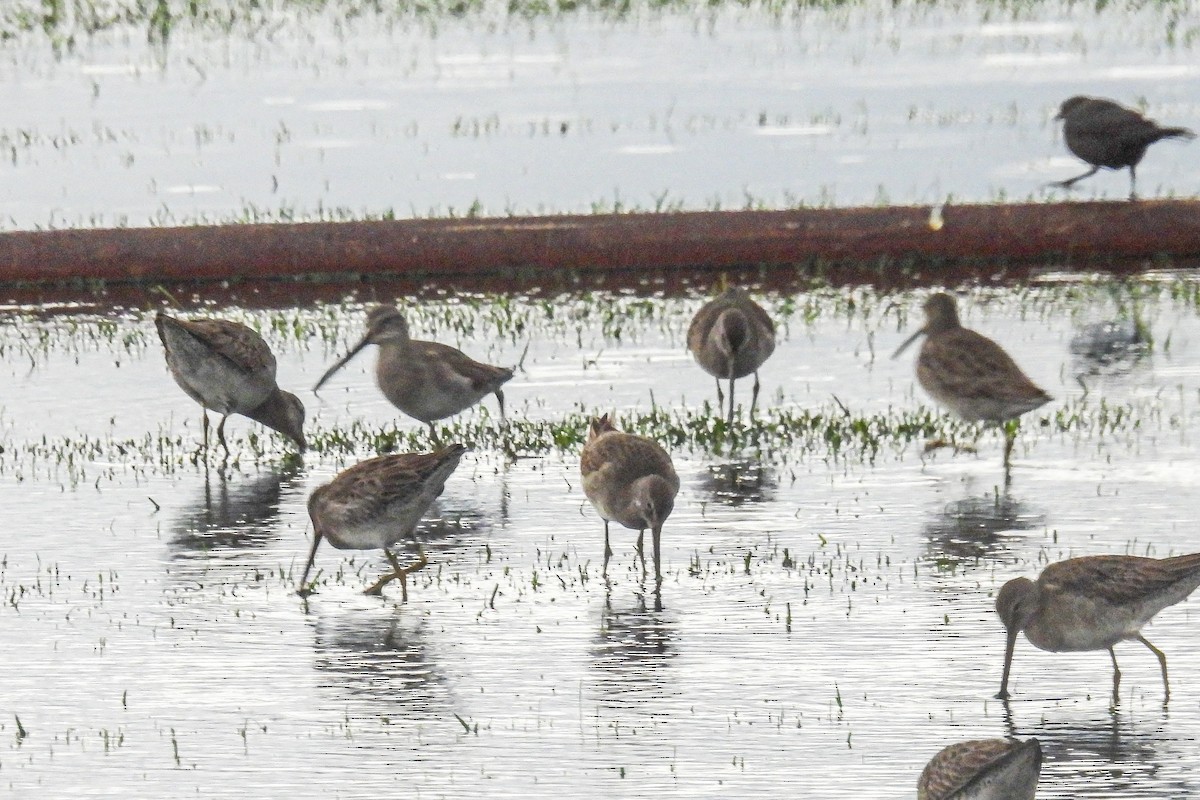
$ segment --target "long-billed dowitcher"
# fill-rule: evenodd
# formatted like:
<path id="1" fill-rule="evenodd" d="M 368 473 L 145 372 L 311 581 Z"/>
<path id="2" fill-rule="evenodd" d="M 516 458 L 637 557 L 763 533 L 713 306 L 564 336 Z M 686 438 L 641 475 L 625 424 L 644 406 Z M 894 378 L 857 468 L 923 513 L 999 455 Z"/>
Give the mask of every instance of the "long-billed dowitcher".
<path id="1" fill-rule="evenodd" d="M 1075 155 L 1091 165 L 1091 169 L 1077 176 L 1051 185 L 1069 189 L 1077 182 L 1093 175 L 1102 168 L 1114 169 L 1129 168 L 1131 181 L 1130 200 L 1136 199 L 1136 169 L 1150 145 L 1167 138 L 1195 138 L 1196 134 L 1189 129 L 1181 127 L 1163 127 L 1134 110 L 1126 108 L 1111 100 L 1084 96 L 1074 96 L 1063 102 L 1055 119 L 1064 121 L 1063 131 L 1067 147 Z"/>
<path id="2" fill-rule="evenodd" d="M 174 380 L 194 400 L 204 408 L 223 415 L 217 430 L 219 441 L 228 456 L 229 450 L 223 433 L 228 416 L 235 413 L 241 414 L 291 438 L 302 452 L 306 449 L 303 428 L 305 412 L 302 402 L 294 395 L 279 389 L 276 382 L 276 359 L 260 335 L 248 327 L 236 322 L 218 319 L 183 320 L 171 317 L 160 311 L 156 315 L 155 324 L 165 349 L 166 361 Z M 204 445 L 207 450 L 209 423 L 206 410 L 203 414 Z"/>
<path id="3" fill-rule="evenodd" d="M 918 783 L 918 800 L 1034 800 L 1039 779 L 1043 755 L 1038 739 L 1022 741 L 1002 739 L 984 739 L 960 742 L 942 749 L 928 763 L 921 774 Z"/>
<path id="4" fill-rule="evenodd" d="M 1104 555 L 1073 558 L 1046 566 L 1035 582 L 1021 576 L 1005 583 L 996 598 L 996 608 L 1008 634 L 999 698 L 1007 699 L 1009 674 L 1017 635 L 1024 630 L 1027 639 L 1038 648 L 1053 652 L 1108 650 L 1113 664 L 1113 702 L 1118 702 L 1120 675 L 1113 645 L 1127 639 L 1139 641 L 1155 654 L 1161 667 L 1166 702 L 1170 695 L 1165 654 L 1141 635 L 1141 629 L 1162 609 L 1182 601 L 1200 585 L 1200 553 L 1159 559 L 1124 555 Z"/>
<path id="5" fill-rule="evenodd" d="M 724 412 L 724 402 L 721 384 L 722 379 L 729 381 L 729 401 L 727 424 L 732 424 L 734 409 L 734 382 L 739 378 L 754 374 L 754 381 L 750 411 L 752 417 L 760 389 L 758 371 L 773 352 L 775 345 L 775 326 L 767 312 L 740 287 L 730 287 L 717 297 L 705 304 L 694 316 L 687 335 L 687 346 L 701 367 L 716 378 L 719 404 Z"/>
<path id="6" fill-rule="evenodd" d="M 489 394 L 495 394 L 499 402 L 501 418 L 504 418 L 504 397 L 501 386 L 513 377 L 513 369 L 488 365 L 475 361 L 456 348 L 438 343 L 412 339 L 404 316 L 394 306 L 377 306 L 369 312 L 367 330 L 363 338 L 339 361 L 327 370 L 313 389 L 314 393 L 336 372 L 369 344 L 379 345 L 379 355 L 376 367 L 377 384 L 387 399 L 401 411 L 428 426 L 435 444 L 441 444 L 433 422 L 456 414 L 470 407 Z"/>
<path id="7" fill-rule="evenodd" d="M 580 456 L 584 493 L 605 522 L 604 573 L 612 553 L 609 541 L 609 521 L 616 521 L 627 528 L 638 530 L 637 551 L 641 558 L 644 576 L 646 568 L 643 541 L 645 529 L 651 529 L 656 586 L 661 586 L 660 542 L 662 526 L 672 511 L 680 483 L 669 455 L 659 444 L 647 438 L 618 431 L 606 414 L 591 421 L 588 440 Z"/>
<path id="8" fill-rule="evenodd" d="M 996 342 L 961 325 L 954 298 L 944 293 L 935 293 L 924 302 L 926 324 L 898 347 L 892 357 L 897 358 L 920 334 L 926 336 L 919 353 L 916 368 L 918 381 L 927 393 L 966 421 L 1003 424 L 1050 401 L 1051 396 L 1034 384 Z M 1004 466 L 1008 467 L 1016 435 L 1015 427 L 1005 426 Z"/>
<path id="9" fill-rule="evenodd" d="M 457 443 L 431 453 L 390 454 L 369 459 L 343 471 L 329 483 L 319 487 L 309 496 L 308 509 L 314 528 L 313 544 L 300 583 L 300 595 L 305 596 L 311 592 L 306 582 L 321 539 L 326 538 L 337 549 L 381 549 L 394 569 L 364 591 L 368 594 L 379 594 L 387 583 L 399 578 L 402 589 L 402 600 L 407 601 L 407 575 L 426 566 L 428 562 L 415 531 L 417 524 L 432 502 L 442 493 L 446 480 L 458 465 L 467 448 Z M 418 561 L 407 567 L 401 566 L 396 555 L 388 548 L 405 536 L 411 536 L 417 547 Z"/>

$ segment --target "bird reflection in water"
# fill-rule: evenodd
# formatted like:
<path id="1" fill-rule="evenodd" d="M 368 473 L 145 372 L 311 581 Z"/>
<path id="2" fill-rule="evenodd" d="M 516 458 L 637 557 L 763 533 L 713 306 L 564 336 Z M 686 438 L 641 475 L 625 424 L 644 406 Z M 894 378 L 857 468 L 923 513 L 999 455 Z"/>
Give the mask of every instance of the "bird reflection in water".
<path id="1" fill-rule="evenodd" d="M 1086 393 L 1094 379 L 1122 378 L 1145 368 L 1149 363 L 1148 356 L 1151 352 L 1152 340 L 1148 326 L 1136 314 L 1131 318 L 1092 323 L 1081 328 L 1070 341 L 1071 371 Z"/>
<path id="2" fill-rule="evenodd" d="M 996 486 L 990 492 L 973 494 L 947 504 L 926 523 L 925 531 L 930 559 L 963 564 L 994 556 L 1005 549 L 1017 531 L 1040 529 L 1045 523 L 1045 514 L 1012 497 L 1007 481 L 1003 486 Z M 970 491 L 972 481 L 966 487 Z"/>
<path id="3" fill-rule="evenodd" d="M 601 616 L 599 629 L 591 649 L 591 665 L 596 672 L 599 686 L 607 699 L 622 704 L 621 698 L 630 696 L 630 705 L 637 705 L 633 699 L 647 692 L 659 693 L 673 683 L 666 671 L 675 655 L 675 621 L 664 612 L 648 609 L 643 601 L 628 610 L 615 610 L 607 599 Z"/>
<path id="4" fill-rule="evenodd" d="M 175 533 L 171 540 L 176 557 L 192 557 L 198 554 L 209 555 L 213 552 L 263 546 L 280 535 L 279 522 L 282 497 L 291 490 L 302 495 L 299 478 L 302 466 L 297 459 L 278 469 L 254 477 L 230 476 L 226 470 L 217 471 L 214 477 L 206 471 L 203 489 L 198 499 L 185 509 L 173 525 Z"/>
<path id="5" fill-rule="evenodd" d="M 405 613 L 397 606 L 365 607 L 356 606 L 331 612 L 309 612 L 314 624 L 314 667 L 326 680 L 322 684 L 336 691 L 342 698 L 369 700 L 372 707 L 368 713 L 385 715 L 392 719 L 414 718 L 427 719 L 432 714 L 442 714 L 451 702 L 450 690 L 443 676 L 430 666 L 426 636 L 427 618 Z"/>
<path id="6" fill-rule="evenodd" d="M 749 503 L 769 502 L 775 499 L 778 482 L 775 471 L 768 465 L 756 460 L 745 459 L 721 464 L 710 464 L 700 477 L 699 490 L 717 503 L 734 507 Z"/>
<path id="7" fill-rule="evenodd" d="M 1020 738 L 1035 737 L 1040 741 L 1045 755 L 1043 786 L 1054 786 L 1059 792 L 1055 797 L 1178 798 L 1200 796 L 1200 782 L 1194 769 L 1195 749 L 1189 727 L 1173 734 L 1169 712 L 1153 703 L 1135 715 L 1114 710 L 1073 718 L 1056 705 L 1056 715 L 1036 714 L 1036 722 L 1019 726 L 1014 723 L 1010 706 L 1006 705 L 1005 717 L 1009 735 Z"/>

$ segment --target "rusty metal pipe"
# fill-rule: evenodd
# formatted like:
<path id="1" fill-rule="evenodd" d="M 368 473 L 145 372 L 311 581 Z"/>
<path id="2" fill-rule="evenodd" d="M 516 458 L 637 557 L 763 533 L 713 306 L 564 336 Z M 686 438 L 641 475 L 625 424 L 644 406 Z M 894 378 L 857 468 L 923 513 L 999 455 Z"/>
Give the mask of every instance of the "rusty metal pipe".
<path id="1" fill-rule="evenodd" d="M 0 283 L 59 284 L 83 281 L 138 283 L 283 279 L 318 276 L 333 280 L 370 276 L 436 279 L 487 274 L 692 269 L 731 269 L 819 262 L 853 268 L 900 260 L 916 266 L 966 261 L 1009 265 L 1059 263 L 1065 267 L 1136 269 L 1159 255 L 1182 261 L 1200 259 L 1200 201 L 1166 201 L 946 206 L 937 230 L 928 207 L 906 207 L 453 219 L 10 232 L 0 234 Z"/>

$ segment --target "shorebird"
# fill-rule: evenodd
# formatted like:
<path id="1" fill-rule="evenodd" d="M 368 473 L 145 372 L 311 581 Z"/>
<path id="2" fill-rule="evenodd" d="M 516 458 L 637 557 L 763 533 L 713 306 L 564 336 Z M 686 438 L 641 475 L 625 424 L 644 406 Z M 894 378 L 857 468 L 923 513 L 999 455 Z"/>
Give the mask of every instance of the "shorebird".
<path id="1" fill-rule="evenodd" d="M 1134 110 L 1126 108 L 1111 100 L 1084 96 L 1074 96 L 1063 102 L 1055 119 L 1063 121 L 1064 136 L 1068 149 L 1075 155 L 1091 165 L 1091 169 L 1080 175 L 1051 185 L 1070 189 L 1075 183 L 1096 173 L 1102 168 L 1114 169 L 1129 168 L 1131 177 L 1130 200 L 1136 199 L 1136 167 L 1144 156 L 1148 147 L 1159 140 L 1176 137 L 1191 139 L 1197 135 L 1189 129 L 1181 127 L 1161 127 Z"/>
<path id="2" fill-rule="evenodd" d="M 998 424 L 1005 428 L 1004 466 L 1008 468 L 1016 434 L 1016 427 L 1003 424 L 1050 401 L 1052 397 L 1032 382 L 996 342 L 960 324 L 954 298 L 944 292 L 930 295 L 924 305 L 926 324 L 898 347 L 891 358 L 897 358 L 919 335 L 926 335 L 917 359 L 916 372 L 919 383 L 928 394 L 966 421 Z"/>
<path id="3" fill-rule="evenodd" d="M 1034 800 L 1043 757 L 1039 740 L 1031 738 L 1023 742 L 1005 739 L 988 739 L 959 742 L 942 749 L 930 760 L 922 772 L 918 782 L 918 800 Z"/>
<path id="4" fill-rule="evenodd" d="M 734 384 L 736 379 L 755 374 L 750 412 L 752 417 L 760 388 L 758 370 L 773 352 L 775 345 L 775 325 L 765 310 L 741 287 L 731 287 L 702 307 L 694 316 L 687 335 L 687 346 L 701 367 L 716 378 L 719 404 L 724 411 L 724 401 L 721 384 L 722 379 L 729 380 L 729 402 L 727 424 L 732 425 L 734 409 Z"/>
<path id="5" fill-rule="evenodd" d="M 363 338 L 339 361 L 327 370 L 312 390 L 315 394 L 329 378 L 369 344 L 378 344 L 380 349 L 376 369 L 377 384 L 387 399 L 401 411 L 428 426 L 435 446 L 441 444 L 433 422 L 456 414 L 475 404 L 488 394 L 495 394 L 499 402 L 501 418 L 504 419 L 504 398 L 501 386 L 513 377 L 513 370 L 481 363 L 473 360 L 457 349 L 444 344 L 411 339 L 405 317 L 394 306 L 377 306 L 369 312 L 367 330 Z"/>
<path id="6" fill-rule="evenodd" d="M 216 432 L 227 456 L 230 452 L 223 432 L 228 416 L 235 413 L 244 415 L 292 439 L 302 453 L 306 447 L 303 431 L 305 412 L 302 402 L 294 395 L 279 389 L 276 382 L 276 359 L 260 335 L 248 327 L 236 322 L 218 319 L 181 320 L 159 311 L 154 320 L 164 347 L 167 364 L 175 381 L 188 395 L 205 409 L 223 415 Z M 204 447 L 208 449 L 209 421 L 205 410 L 203 416 Z"/>
<path id="7" fill-rule="evenodd" d="M 615 521 L 627 528 L 639 531 L 636 549 L 641 558 L 644 576 L 646 568 L 643 540 L 645 529 L 651 529 L 655 570 L 656 589 L 661 586 L 660 546 L 662 525 L 671 513 L 680 482 L 667 452 L 657 443 L 647 438 L 618 431 L 607 414 L 591 420 L 588 439 L 580 457 L 584 493 L 605 522 L 605 543 L 603 569 L 605 574 L 612 552 L 609 541 L 609 521 Z"/>
<path id="8" fill-rule="evenodd" d="M 1200 553 L 1159 559 L 1121 555 L 1105 555 L 1074 558 L 1048 565 L 1034 582 L 1022 576 L 1006 582 L 995 599 L 997 611 L 1008 634 L 999 698 L 1008 699 L 1007 687 L 1017 634 L 1023 631 L 1033 646 L 1052 652 L 1108 650 L 1113 664 L 1113 703 L 1119 702 L 1120 673 L 1113 648 L 1117 642 L 1128 639 L 1139 641 L 1155 654 L 1161 667 L 1166 703 L 1170 696 L 1165 654 L 1141 635 L 1141 628 L 1163 609 L 1187 598 L 1200 584 Z"/>
<path id="9" fill-rule="evenodd" d="M 381 594 L 382 588 L 392 580 L 399 579 L 402 587 L 402 600 L 407 602 L 407 575 L 426 566 L 428 561 L 415 532 L 417 524 L 432 502 L 442 493 L 446 481 L 468 448 L 459 444 L 453 444 L 431 453 L 392 454 L 369 459 L 343 471 L 330 482 L 315 489 L 308 499 L 308 511 L 314 527 L 313 543 L 300 583 L 300 594 L 305 597 L 312 592 L 306 582 L 321 539 L 326 538 L 337 549 L 382 549 L 393 569 L 365 590 L 366 594 Z M 411 536 L 417 547 L 418 561 L 404 568 L 389 547 L 405 536 Z"/>

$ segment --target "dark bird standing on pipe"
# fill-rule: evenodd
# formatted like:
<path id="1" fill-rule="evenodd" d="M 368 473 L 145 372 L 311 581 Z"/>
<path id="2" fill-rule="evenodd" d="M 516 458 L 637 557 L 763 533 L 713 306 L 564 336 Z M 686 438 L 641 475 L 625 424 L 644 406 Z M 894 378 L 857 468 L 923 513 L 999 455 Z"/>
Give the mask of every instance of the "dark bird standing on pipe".
<path id="1" fill-rule="evenodd" d="M 313 544 L 300 581 L 299 595 L 307 596 L 313 592 L 306 582 L 321 539 L 326 538 L 337 549 L 382 549 L 393 569 L 365 590 L 366 594 L 379 595 L 386 584 L 396 579 L 400 579 L 403 601 L 407 602 L 407 575 L 426 566 L 428 562 L 415 530 L 423 514 L 442 491 L 447 480 L 457 467 L 467 448 L 459 444 L 452 444 L 436 452 L 385 455 L 362 462 L 338 474 L 333 481 L 315 489 L 308 500 L 308 509 L 314 528 Z M 404 568 L 389 548 L 404 536 L 412 536 L 418 552 L 418 561 Z"/>
<path id="2" fill-rule="evenodd" d="M 160 311 L 156 315 L 155 324 L 164 347 L 167 364 L 175 381 L 188 395 L 205 409 L 223 414 L 216 433 L 227 456 L 230 452 L 223 433 L 228 416 L 235 413 L 244 415 L 291 438 L 302 453 L 306 449 L 303 428 L 305 412 L 302 402 L 293 394 L 280 390 L 276 382 L 276 359 L 263 338 L 247 326 L 232 321 L 217 319 L 183 320 L 171 317 Z M 206 410 L 203 414 L 204 447 L 207 451 L 209 423 Z"/>
<path id="3" fill-rule="evenodd" d="M 924 302 L 926 324 L 897 348 L 892 358 L 897 358 L 918 336 L 926 335 L 917 359 L 916 372 L 919 383 L 928 394 L 966 421 L 992 423 L 1005 426 L 1004 466 L 1008 467 L 1016 433 L 1016 428 L 1005 423 L 1050 401 L 1052 397 L 1032 382 L 1000 345 L 986 337 L 961 325 L 954 298 L 944 293 L 935 293 Z"/>
<path id="4" fill-rule="evenodd" d="M 1200 584 L 1200 553 L 1159 559 L 1124 555 L 1103 555 L 1074 558 L 1048 565 L 1034 582 L 1021 576 L 1006 582 L 998 594 L 994 604 L 1008 635 L 999 698 L 1007 700 L 1009 675 L 1017 636 L 1022 630 L 1034 647 L 1053 652 L 1108 650 L 1113 664 L 1113 704 L 1119 701 L 1120 673 L 1113 648 L 1116 643 L 1128 639 L 1140 641 L 1159 659 L 1164 687 L 1164 705 L 1170 696 L 1165 654 L 1142 636 L 1141 630 L 1158 612 L 1187 598 Z"/>
<path id="5" fill-rule="evenodd" d="M 1064 121 L 1063 130 L 1068 150 L 1092 166 L 1090 170 L 1076 177 L 1052 184 L 1064 188 L 1071 188 L 1075 183 L 1096 173 L 1100 168 L 1117 169 L 1128 167 L 1131 175 L 1130 200 L 1136 199 L 1136 168 L 1151 144 L 1166 138 L 1195 138 L 1196 134 L 1189 129 L 1181 127 L 1162 127 L 1133 110 L 1106 99 L 1081 96 L 1074 96 L 1063 102 L 1055 119 Z"/>
<path id="6" fill-rule="evenodd" d="M 687 346 L 701 367 L 716 378 L 719 404 L 725 411 L 721 383 L 722 378 L 729 381 L 729 400 L 727 424 L 732 425 L 734 408 L 734 381 L 753 373 L 754 379 L 750 412 L 752 417 L 760 389 L 758 370 L 773 352 L 775 345 L 775 326 L 767 312 L 740 287 L 731 287 L 702 307 L 693 318 L 687 336 Z"/>
<path id="7" fill-rule="evenodd" d="M 488 394 L 495 394 L 500 404 L 500 416 L 504 419 L 504 398 L 501 386 L 513 377 L 513 370 L 481 363 L 473 360 L 457 349 L 444 344 L 411 339 L 405 318 L 394 306 L 378 306 L 370 310 L 366 334 L 343 358 L 327 370 L 313 389 L 315 394 L 329 378 L 369 344 L 379 345 L 380 349 L 376 369 L 377 384 L 387 399 L 401 411 L 428 426 L 434 443 L 441 445 L 433 422 L 456 414 L 475 404 Z"/>

